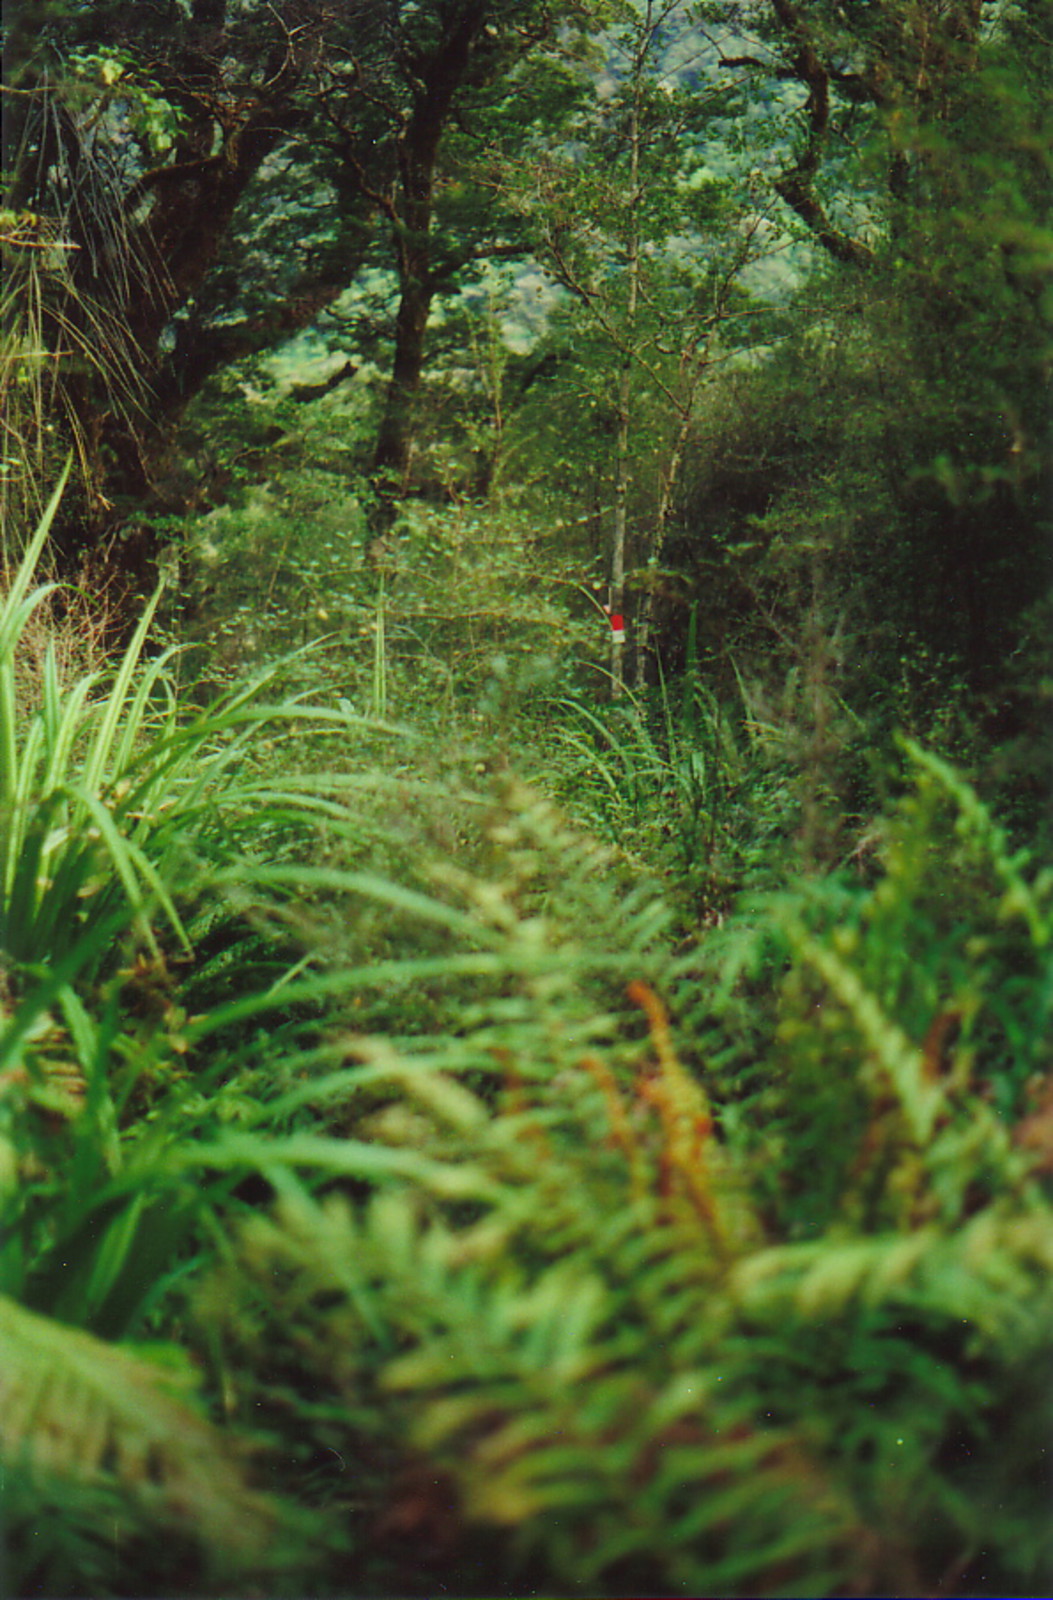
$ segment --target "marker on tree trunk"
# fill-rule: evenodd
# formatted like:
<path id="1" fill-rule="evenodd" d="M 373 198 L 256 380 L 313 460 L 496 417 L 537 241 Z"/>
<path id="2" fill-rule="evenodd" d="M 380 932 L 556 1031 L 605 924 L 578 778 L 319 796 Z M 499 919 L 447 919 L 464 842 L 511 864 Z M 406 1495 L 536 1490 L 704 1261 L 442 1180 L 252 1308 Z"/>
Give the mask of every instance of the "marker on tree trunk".
<path id="1" fill-rule="evenodd" d="M 623 616 L 617 613 L 610 613 L 610 622 L 612 637 L 612 641 L 616 644 L 623 644 L 625 641 L 625 629 Z"/>

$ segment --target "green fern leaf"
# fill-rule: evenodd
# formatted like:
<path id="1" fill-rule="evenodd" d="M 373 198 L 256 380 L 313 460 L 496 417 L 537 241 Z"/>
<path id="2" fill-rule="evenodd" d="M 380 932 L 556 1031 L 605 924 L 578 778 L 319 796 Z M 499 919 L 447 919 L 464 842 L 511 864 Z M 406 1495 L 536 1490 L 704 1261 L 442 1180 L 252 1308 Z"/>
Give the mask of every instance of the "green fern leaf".
<path id="1" fill-rule="evenodd" d="M 74 1483 L 115 1485 L 150 1517 L 196 1534 L 214 1554 L 241 1560 L 261 1556 L 273 1535 L 274 1515 L 266 1499 L 250 1490 L 220 1431 L 201 1416 L 190 1401 L 195 1379 L 185 1366 L 171 1368 L 25 1309 L 0 1295 L 0 1463 Z"/>

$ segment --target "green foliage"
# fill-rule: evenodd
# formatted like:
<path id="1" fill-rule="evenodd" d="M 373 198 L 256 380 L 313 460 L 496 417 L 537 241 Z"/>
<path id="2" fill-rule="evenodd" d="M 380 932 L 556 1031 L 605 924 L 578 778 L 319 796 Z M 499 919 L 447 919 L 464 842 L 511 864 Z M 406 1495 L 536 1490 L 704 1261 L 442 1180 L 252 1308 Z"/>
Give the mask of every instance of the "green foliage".
<path id="1" fill-rule="evenodd" d="M 1040 1591 L 1050 1567 L 1043 1460 L 1048 1434 L 1050 980 L 1053 879 L 1013 846 L 969 784 L 940 757 L 908 744 L 903 795 L 839 875 L 813 876 L 730 910 L 714 874 L 731 849 L 759 725 L 746 717 L 736 735 L 693 671 L 658 697 L 605 710 L 563 696 L 546 751 L 533 755 L 623 848 L 603 849 L 505 770 L 465 783 L 467 758 L 402 740 L 402 773 L 369 770 L 395 738 L 325 704 L 282 712 L 290 743 L 252 741 L 278 713 L 236 692 L 207 713 L 183 711 L 137 639 L 108 683 L 44 684 L 39 706 L 20 702 L 11 657 L 42 594 L 26 561 L 5 601 L 4 730 L 18 776 L 8 849 L 16 885 L 39 847 L 22 821 L 51 793 L 113 807 L 92 861 L 100 902 L 27 922 L 38 961 L 6 959 L 0 1054 L 6 1432 L 15 1578 L 72 1591 L 78 1566 L 103 1594 L 151 1584 L 150 1530 L 169 1528 L 191 1593 L 228 1572 L 278 1583 L 307 1576 L 320 1593 L 399 1591 L 769 1594 Z M 692 880 L 713 925 L 699 938 L 626 854 Z M 220 1424 L 203 1413 L 184 1376 L 156 1374 L 147 1352 L 159 1341 L 193 1353 Z M 553 719 L 512 696 L 487 715 L 509 743 Z M 108 1565 L 92 1523 L 115 1506 L 130 1528 L 126 1566 Z M 34 1505 L 53 1505 L 61 1482 L 72 1486 L 44 1544 L 23 1536 Z M 391 694 L 390 626 L 361 668 Z M 286 770 L 313 725 L 321 741 L 311 784 Z M 54 891 L 46 878 L 7 920 L 11 938 Z M 68 1401 L 57 1418 L 33 1388 L 46 1369 Z M 262 1501 L 235 1463 L 244 1444 L 273 1497 Z M 420 515 L 432 538 L 477 514 Z M 143 793 L 125 818 L 115 784 L 127 772 Z M 386 624 L 403 578 L 384 573 Z M 450 620 L 436 654 L 464 648 Z"/>
<path id="2" fill-rule="evenodd" d="M 62 478 L 0 611 L 0 745 L 3 755 L 3 787 L 0 796 L 2 887 L 0 894 L 0 938 L 9 957 L 22 964 L 67 954 L 90 914 L 104 921 L 112 915 L 114 891 L 128 902 L 144 939 L 157 955 L 160 950 L 146 914 L 147 899 L 156 895 L 177 937 L 186 937 L 170 895 L 140 842 L 155 822 L 156 773 L 169 764 L 155 754 L 143 778 L 136 744 L 150 715 L 152 695 L 163 686 L 164 657 L 153 663 L 134 681 L 142 647 L 157 602 L 148 607 L 105 701 L 91 704 L 92 679 L 82 679 L 68 695 L 62 690 L 53 651 L 45 658 L 41 702 L 31 717 L 20 719 L 16 690 L 15 652 L 35 608 L 49 597 L 47 586 L 26 593 L 65 483 Z"/>
<path id="3" fill-rule="evenodd" d="M 600 710 L 583 698 L 565 699 L 546 708 L 553 721 L 547 742 L 546 781 L 584 823 L 654 870 L 670 877 L 696 915 L 718 915 L 726 907 L 727 893 L 742 871 L 749 848 L 748 828 L 740 835 L 745 768 L 728 722 L 717 704 L 696 685 L 686 680 L 679 706 L 663 688 L 657 705 L 629 695 L 624 708 Z"/>
<path id="4" fill-rule="evenodd" d="M 286 398 L 296 353 L 289 352 L 289 366 L 254 373 L 250 406 L 233 382 L 208 389 L 189 417 L 185 444 L 196 471 L 212 470 L 225 485 L 225 503 L 168 527 L 171 570 L 180 577 L 178 602 L 168 601 L 165 624 L 192 644 L 179 670 L 189 684 L 202 671 L 206 693 L 217 693 L 281 662 L 280 684 L 288 692 L 307 692 L 363 713 L 412 721 L 421 731 L 433 718 L 451 742 L 457 741 L 452 712 L 476 711 L 495 721 L 517 686 L 529 694 L 567 674 L 570 653 L 603 636 L 595 621 L 575 619 L 567 600 L 582 572 L 576 552 L 561 549 L 549 499 L 526 493 L 493 506 L 465 491 L 472 469 L 463 426 L 436 439 L 418 466 L 429 477 L 433 498 L 407 499 L 386 535 L 373 539 L 367 527 L 376 496 L 360 468 L 370 419 L 367 392 L 355 380 L 304 406 Z M 205 442 L 218 429 L 224 442 L 218 452 Z M 263 387 L 277 371 L 279 385 Z"/>
<path id="5" fill-rule="evenodd" d="M 494 830 L 516 868 L 502 880 L 446 875 L 419 911 L 453 938 L 446 970 L 483 979 L 454 1033 L 354 1042 L 358 1062 L 318 1084 L 345 1137 L 274 1143 L 269 1174 L 280 1198 L 274 1216 L 254 1218 L 198 1309 L 221 1333 L 223 1372 L 246 1416 L 261 1407 L 285 1445 L 284 1412 L 314 1419 L 295 1459 L 333 1454 L 360 1467 L 350 1533 L 364 1560 L 392 1562 L 398 1588 L 428 1585 L 419 1562 L 393 1554 L 392 1530 L 413 1528 L 423 1542 L 447 1519 L 430 1558 L 465 1593 L 530 1585 L 567 1592 L 780 1593 L 915 1592 L 945 1581 L 1036 1593 L 1050 1564 L 1043 1471 L 1050 1252 L 1047 1133 L 1028 1132 L 1026 1079 L 1048 1083 L 1050 880 L 1013 856 L 972 791 L 938 758 L 913 750 L 917 781 L 892 817 L 873 884 L 808 883 L 730 921 L 719 939 L 674 961 L 654 945 L 653 910 L 625 900 L 613 941 L 603 877 L 581 871 L 582 847 L 543 810 L 516 808 Z M 354 972 L 354 982 L 391 983 L 399 962 Z M 347 885 L 404 908 L 395 885 Z M 589 973 L 629 979 L 631 1006 Z M 672 994 L 684 1020 L 672 1028 L 653 984 Z M 431 965 L 408 957 L 405 982 L 427 983 Z M 769 1022 L 741 1025 L 762 995 Z M 1015 990 L 1012 1022 L 1002 1000 L 1007 976 Z M 1006 1509 L 995 1513 L 990 1472 Z"/>
<path id="6" fill-rule="evenodd" d="M 170 654 L 141 659 L 153 605 L 114 671 L 62 682 L 53 645 L 46 648 L 41 682 L 32 693 L 18 652 L 53 587 L 34 584 L 34 569 L 65 483 L 62 479 L 0 607 L 0 752 L 2 759 L 0 946 L 0 1277 L 5 1513 L 12 1529 L 12 1580 L 20 1590 L 39 1573 L 73 1593 L 95 1571 L 107 1592 L 135 1592 L 144 1568 L 128 1573 L 91 1529 L 103 1506 L 127 1505 L 130 1549 L 144 1550 L 160 1526 L 173 1529 L 186 1548 L 187 1571 L 270 1569 L 288 1553 L 292 1524 L 246 1487 L 243 1469 L 193 1400 L 186 1381 L 111 1343 L 153 1332 L 174 1287 L 214 1244 L 236 1177 L 188 1173 L 188 1157 L 206 1128 L 257 1117 L 268 1092 L 266 1053 L 298 1032 L 299 1022 L 250 1041 L 259 1080 L 227 1081 L 238 1052 L 230 1029 L 206 1059 L 194 1044 L 216 1030 L 215 1007 L 190 1019 L 194 993 L 237 993 L 244 1017 L 275 1006 L 265 989 L 289 973 L 279 940 L 271 939 L 264 963 L 237 924 L 251 900 L 249 871 L 239 873 L 239 906 L 206 889 L 206 868 L 239 857 L 248 816 L 254 845 L 279 855 L 309 825 L 311 796 L 272 788 L 236 771 L 262 723 L 303 719 L 307 709 L 260 706 L 257 687 L 230 697 L 210 715 L 183 716 L 166 675 Z M 51 1502 L 68 1486 L 70 1511 L 49 1542 L 26 1516 L 35 1495 Z M 219 938 L 219 973 L 185 973 L 200 944 Z"/>
<path id="7" fill-rule="evenodd" d="M 822 670 L 870 747 L 898 726 L 975 766 L 986 765 L 992 744 L 1013 754 L 998 763 L 1007 803 L 1017 811 L 1030 789 L 1032 830 L 1049 780 L 1045 695 L 1037 681 L 1048 676 L 1047 633 L 1035 632 L 1035 600 L 1049 588 L 1049 445 L 1044 394 L 1050 311 L 1032 274 L 1049 255 L 1049 96 L 1037 87 L 1034 34 L 1020 33 L 1010 7 L 975 42 L 963 8 L 949 8 L 929 33 L 915 7 L 890 5 L 849 17 L 842 7 L 814 7 L 812 43 L 830 69 L 831 126 L 851 126 L 864 160 L 846 170 L 833 136 L 811 152 L 822 165 L 818 193 L 870 243 L 868 272 L 810 275 L 804 292 L 784 304 L 780 343 L 752 370 L 744 364 L 701 418 L 687 513 L 669 548 L 669 563 L 691 573 L 708 633 L 721 640 L 769 708 L 791 671 L 803 680 Z M 855 736 L 843 717 L 782 718 L 787 733 L 828 745 L 825 780 L 846 811 L 868 811 L 866 775 L 850 751 Z M 885 77 L 874 108 L 840 98 L 836 63 L 849 59 L 866 82 L 868 61 Z M 1027 671 L 1006 681 L 1005 662 L 1021 651 Z M 795 47 L 780 20 L 774 35 L 791 59 Z"/>
<path id="8" fill-rule="evenodd" d="M 20 697 L 19 650 L 35 612 L 55 590 L 51 585 L 32 587 L 35 570 L 66 481 L 63 475 L 0 608 L 0 943 L 7 960 L 26 966 L 48 959 L 61 963 L 97 927 L 119 924 L 124 910 L 138 940 L 156 961 L 161 955 L 159 924 L 187 952 L 189 939 L 173 893 L 177 880 L 187 899 L 194 893 L 195 850 L 223 854 L 225 820 L 217 798 L 225 771 L 237 763 L 260 724 L 274 713 L 255 708 L 261 684 L 245 689 L 188 724 L 177 706 L 170 677 L 172 649 L 145 660 L 144 646 L 160 596 L 155 592 L 112 675 L 86 675 L 64 685 L 53 646 L 45 649 L 38 699 L 28 705 Z"/>
<path id="9" fill-rule="evenodd" d="M 1053 876 L 1042 860 L 1045 486 L 1042 429 L 1049 161 L 1033 7 L 1009 7 L 964 51 L 914 6 L 809 7 L 815 50 L 830 57 L 831 130 L 821 149 L 790 9 L 622 5 L 591 10 L 592 48 L 556 29 L 519 54 L 532 2 L 478 36 L 432 198 L 430 350 L 403 487 L 381 539 L 369 463 L 394 280 L 367 250 L 370 222 L 328 140 L 393 180 L 398 116 L 420 87 L 358 6 L 317 20 L 364 50 L 355 86 L 325 40 L 269 6 L 230 8 L 218 99 L 185 115 L 130 46 L 142 9 L 112 6 L 124 43 L 84 46 L 53 114 L 89 107 L 129 134 L 127 178 L 166 155 L 225 174 L 253 136 L 219 114 L 236 82 L 263 146 L 288 113 L 302 142 L 262 164 L 216 273 L 167 331 L 182 404 L 220 359 L 255 351 L 202 391 L 134 513 L 169 542 L 166 592 L 146 602 L 120 654 L 103 662 L 80 600 L 38 578 L 62 484 L 0 600 L 0 1459 L 8 1586 L 21 1593 L 991 1594 L 1048 1592 L 1053 1125 Z M 23 517 L 59 469 L 46 362 L 75 341 L 71 416 L 90 417 L 125 299 L 58 258 L 67 232 L 17 203 L 5 215 L 0 246 L 17 269 L 0 383 L 11 405 L 5 478 Z M 607 624 L 591 586 L 615 501 L 659 683 L 601 704 Z M 808 199 L 867 245 L 848 282 L 815 271 Z M 391 13 L 426 55 L 458 9 L 425 5 Z M 111 191 L 82 151 L 87 222 L 105 222 Z M 160 180 L 149 215 L 178 221 L 177 178 Z M 158 73 L 171 74 L 176 49 L 152 8 Z M 520 259 L 528 229 L 564 287 Z M 276 80 L 253 67 L 270 41 L 285 61 Z M 509 263 L 471 264 L 484 243 Z"/>
<path id="10" fill-rule="evenodd" d="M 532 726 L 531 769 L 581 824 L 614 845 L 636 868 L 659 876 L 692 938 L 700 926 L 719 926 L 739 892 L 770 887 L 800 865 L 805 829 L 801 777 L 780 729 L 758 723 L 747 686 L 739 683 L 735 702 L 721 703 L 710 688 L 696 623 L 693 619 L 688 632 L 688 662 L 678 681 L 661 678 L 655 690 L 636 693 L 626 690 L 614 705 L 599 705 L 582 691 L 521 710 Z"/>
<path id="11" fill-rule="evenodd" d="M 152 1361 L 40 1317 L 0 1296 L 0 1409 L 2 1413 L 5 1462 L 16 1470 L 40 1472 L 55 1483 L 66 1479 L 104 1491 L 123 1490 L 122 1505 L 140 1501 L 153 1520 L 199 1538 L 207 1549 L 257 1558 L 273 1535 L 274 1508 L 249 1491 L 225 1441 L 191 1403 L 198 1379 L 181 1351 L 155 1351 Z"/>
<path id="12" fill-rule="evenodd" d="M 111 111 L 112 101 L 118 100 L 126 128 L 153 160 L 161 157 L 171 150 L 184 126 L 187 117 L 132 51 L 111 46 L 75 48 L 63 63 L 66 74 L 65 92 L 73 102 L 81 98 L 96 121 L 102 121 Z"/>
<path id="13" fill-rule="evenodd" d="M 750 1111 L 762 1182 L 767 1173 L 781 1231 L 807 1233 L 848 1210 L 852 1228 L 868 1230 L 916 1213 L 917 1195 L 886 1190 L 887 1142 L 909 1135 L 892 1121 L 874 1133 L 875 1111 L 890 1091 L 906 1110 L 910 1140 L 931 1144 L 948 1095 L 968 1103 L 978 1148 L 1005 1142 L 996 1121 L 1023 1118 L 1029 1097 L 1048 1069 L 1049 874 L 1035 869 L 1025 852 L 1014 855 L 975 793 L 937 756 L 906 745 L 915 783 L 867 846 L 881 852 L 882 876 L 868 886 L 873 864 L 857 857 L 859 877 L 815 885 L 809 895 L 776 896 L 758 904 L 755 926 L 739 925 L 732 936 L 734 973 L 783 972 L 773 1009 L 762 1010 L 752 985 L 744 991 L 741 1022 L 747 1043 L 727 1084 L 736 1102 L 750 1083 L 757 1092 Z M 947 1131 L 946 1171 L 982 1184 L 975 1162 L 954 1162 L 956 1132 Z M 959 1219 L 969 1208 L 963 1192 L 945 1195 Z M 754 1076 L 750 1057 L 763 1056 L 765 1072 Z"/>

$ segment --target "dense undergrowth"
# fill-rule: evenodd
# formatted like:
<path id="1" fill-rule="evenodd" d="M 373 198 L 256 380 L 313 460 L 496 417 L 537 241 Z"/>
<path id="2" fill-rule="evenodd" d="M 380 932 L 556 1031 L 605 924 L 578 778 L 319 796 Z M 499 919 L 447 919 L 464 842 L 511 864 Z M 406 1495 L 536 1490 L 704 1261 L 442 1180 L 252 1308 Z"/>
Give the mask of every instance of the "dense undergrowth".
<path id="1" fill-rule="evenodd" d="M 530 626 L 489 600 L 457 627 L 445 613 L 413 651 L 393 651 L 377 584 L 355 664 L 331 691 L 267 702 L 268 683 L 216 685 L 204 710 L 178 690 L 178 656 L 145 653 L 149 614 L 122 658 L 94 674 L 62 673 L 54 647 L 27 680 L 25 642 L 55 597 L 33 577 L 48 517 L 0 608 L 0 1376 L 5 1584 L 11 1594 L 1045 1594 L 1053 1568 L 1049 1521 L 1053 1114 L 1053 874 L 1008 838 L 967 780 L 937 752 L 903 740 L 882 806 L 831 841 L 807 810 L 820 804 L 754 715 L 716 704 L 690 671 L 654 697 L 601 706 L 531 644 Z M 299 690 L 302 655 L 275 671 Z M 455 662 L 457 693 L 430 668 Z M 439 547 L 439 571 L 471 556 Z"/>

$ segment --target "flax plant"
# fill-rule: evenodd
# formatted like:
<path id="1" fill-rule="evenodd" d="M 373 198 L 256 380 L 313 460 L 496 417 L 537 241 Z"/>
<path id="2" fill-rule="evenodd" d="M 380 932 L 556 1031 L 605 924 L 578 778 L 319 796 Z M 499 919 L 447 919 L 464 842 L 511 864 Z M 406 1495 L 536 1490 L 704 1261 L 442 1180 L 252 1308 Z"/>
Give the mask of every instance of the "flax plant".
<path id="1" fill-rule="evenodd" d="M 223 992 L 239 994 L 247 1019 L 268 1010 L 273 1038 L 280 1042 L 289 965 L 276 938 L 261 963 L 250 932 L 237 932 L 252 891 L 251 851 L 278 850 L 332 805 L 321 791 L 256 778 L 250 755 L 263 723 L 299 726 L 313 714 L 303 707 L 262 705 L 259 684 L 229 696 L 205 713 L 181 707 L 169 678 L 171 650 L 148 656 L 148 634 L 159 596 L 148 602 L 131 642 L 112 668 L 65 680 L 50 644 L 36 686 L 26 670 L 28 631 L 46 617 L 57 587 L 35 576 L 70 469 L 68 463 L 0 603 L 0 1521 L 11 1540 L 8 1582 L 49 1592 L 121 1592 L 123 1563 L 98 1532 L 118 1518 L 139 1561 L 163 1528 L 202 1583 L 220 1572 L 272 1572 L 289 1548 L 289 1517 L 249 1487 L 242 1455 L 209 1419 L 194 1370 L 181 1352 L 154 1338 L 177 1286 L 216 1247 L 238 1178 L 265 1165 L 266 1139 L 248 1137 L 238 1162 L 204 1170 L 187 1153 L 226 1119 L 260 1120 L 267 1087 L 238 1069 L 235 1027 L 217 1044 L 205 1014 L 187 1013 L 202 928 L 219 950 Z M 239 859 L 237 907 L 216 885 L 216 869 Z M 39 1520 L 48 1505 L 64 1507 L 53 1536 L 39 1538 Z M 348 736 L 347 715 L 319 710 L 316 719 Z M 252 1037 L 257 1070 L 265 1052 Z"/>
<path id="2" fill-rule="evenodd" d="M 0 948 L 16 963 L 52 960 L 66 953 L 88 922 L 111 913 L 118 895 L 131 906 L 139 934 L 155 955 L 160 951 L 148 906 L 156 900 L 176 937 L 185 945 L 186 934 L 159 869 L 143 846 L 157 820 L 171 779 L 169 750 L 161 755 L 166 731 L 171 745 L 173 703 L 164 683 L 165 656 L 137 671 L 158 596 L 149 603 L 110 684 L 91 673 L 67 688 L 61 681 L 53 645 L 46 650 L 38 706 L 19 704 L 17 660 L 18 647 L 33 614 L 55 593 L 55 584 L 33 584 L 34 574 L 68 475 L 68 465 L 31 541 L 0 610 Z M 143 759 L 143 746 L 153 735 L 153 751 Z M 154 711 L 154 695 L 161 696 L 162 712 Z"/>
<path id="3" fill-rule="evenodd" d="M 171 672 L 175 646 L 150 657 L 147 645 L 161 590 L 147 602 L 131 641 L 110 672 L 88 672 L 66 684 L 53 646 L 46 648 L 35 703 L 29 703 L 20 655 L 31 620 L 54 598 L 57 586 L 34 578 L 69 471 L 68 464 L 0 605 L 0 947 L 9 962 L 22 965 L 60 960 L 95 927 L 126 908 L 133 939 L 156 961 L 164 948 L 190 954 L 190 938 L 177 900 L 192 900 L 202 860 L 238 853 L 237 817 L 251 816 L 259 831 L 266 828 L 278 790 L 284 815 L 313 804 L 305 791 L 254 780 L 249 757 L 263 723 L 347 725 L 347 717 L 335 710 L 264 704 L 260 695 L 271 673 L 228 695 L 207 711 L 188 713 L 177 697 Z M 93 946 L 92 968 L 97 971 L 107 952 Z"/>

